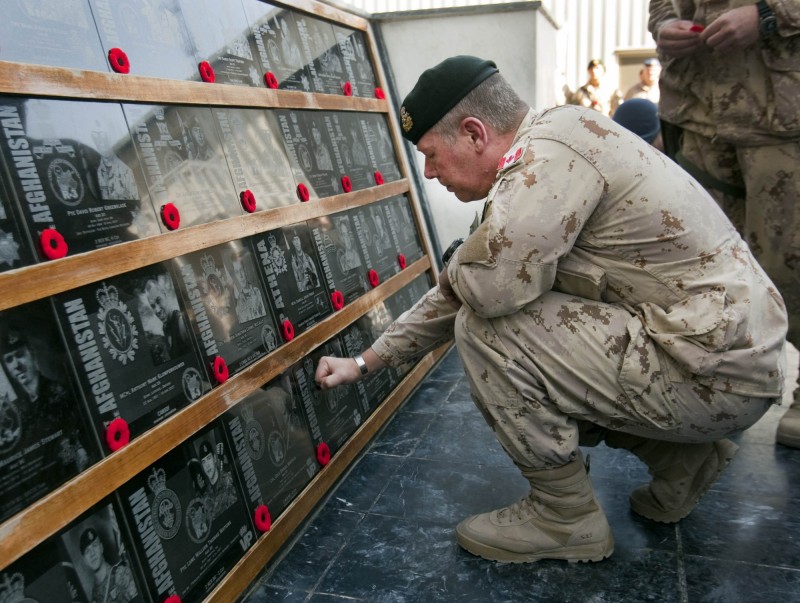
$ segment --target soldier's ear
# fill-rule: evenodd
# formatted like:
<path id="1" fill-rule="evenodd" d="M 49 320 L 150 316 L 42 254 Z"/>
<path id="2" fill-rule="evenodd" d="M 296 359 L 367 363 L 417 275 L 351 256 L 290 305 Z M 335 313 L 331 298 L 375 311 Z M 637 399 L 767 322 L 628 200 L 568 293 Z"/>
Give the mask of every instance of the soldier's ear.
<path id="1" fill-rule="evenodd" d="M 473 117 L 465 117 L 461 122 L 459 128 L 461 134 L 467 136 L 472 144 L 478 149 L 481 150 L 487 146 L 489 138 L 489 133 L 483 122 L 477 118 Z"/>

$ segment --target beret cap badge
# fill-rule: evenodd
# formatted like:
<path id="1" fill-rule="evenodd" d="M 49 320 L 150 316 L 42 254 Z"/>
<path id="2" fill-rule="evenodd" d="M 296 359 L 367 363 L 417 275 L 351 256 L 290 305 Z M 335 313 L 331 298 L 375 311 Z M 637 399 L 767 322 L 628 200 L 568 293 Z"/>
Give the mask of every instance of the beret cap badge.
<path id="1" fill-rule="evenodd" d="M 400 111 L 401 119 L 401 123 L 403 131 L 407 133 L 413 128 L 413 119 L 406 109 L 404 105 Z"/>

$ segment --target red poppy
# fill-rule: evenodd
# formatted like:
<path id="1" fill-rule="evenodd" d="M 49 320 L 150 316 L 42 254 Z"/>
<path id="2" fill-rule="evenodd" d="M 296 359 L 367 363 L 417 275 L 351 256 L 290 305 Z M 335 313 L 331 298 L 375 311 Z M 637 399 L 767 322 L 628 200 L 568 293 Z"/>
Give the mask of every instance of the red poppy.
<path id="1" fill-rule="evenodd" d="M 45 257 L 51 260 L 63 258 L 68 254 L 68 246 L 63 236 L 57 230 L 50 228 L 45 228 L 40 235 L 40 247 Z"/>
<path id="2" fill-rule="evenodd" d="M 123 74 L 128 74 L 130 70 L 130 62 L 125 52 L 119 48 L 116 47 L 109 50 L 108 54 L 109 62 L 113 71 Z"/>
<path id="3" fill-rule="evenodd" d="M 117 417 L 109 423 L 105 435 L 106 443 L 111 451 L 116 451 L 128 444 L 130 440 L 130 432 L 128 424 L 124 419 Z"/>
<path id="4" fill-rule="evenodd" d="M 214 71 L 212 67 L 208 61 L 203 61 L 198 65 L 200 76 L 203 81 L 209 83 L 214 83 L 216 78 Z"/>

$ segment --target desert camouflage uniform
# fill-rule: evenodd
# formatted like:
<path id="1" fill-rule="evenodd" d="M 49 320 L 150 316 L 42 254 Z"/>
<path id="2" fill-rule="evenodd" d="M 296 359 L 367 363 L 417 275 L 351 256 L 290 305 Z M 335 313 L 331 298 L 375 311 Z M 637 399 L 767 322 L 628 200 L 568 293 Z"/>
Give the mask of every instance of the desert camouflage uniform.
<path id="1" fill-rule="evenodd" d="M 712 441 L 752 425 L 782 393 L 786 318 L 783 301 L 740 237 L 705 190 L 672 161 L 609 119 L 591 110 L 566 106 L 538 113 L 528 112 L 488 196 L 492 209 L 449 262 L 447 272 L 461 307 L 449 303 L 436 286 L 394 323 L 371 347 L 389 365 L 425 352 L 454 335 L 476 402 L 507 452 L 521 466 L 546 469 L 574 460 L 579 438 L 592 425 L 654 438 L 682 442 Z"/>
<path id="2" fill-rule="evenodd" d="M 740 190 L 725 193 L 709 186 L 709 190 L 746 239 L 756 257 L 783 295 L 789 314 L 789 340 L 800 348 L 800 111 L 797 98 L 800 94 L 800 3 L 795 0 L 768 0 L 778 20 L 778 34 L 743 50 L 719 52 L 708 49 L 679 60 L 662 55 L 660 115 L 664 119 L 685 129 L 681 152 L 687 160 L 713 177 Z M 661 26 L 679 18 L 707 25 L 732 8 L 755 4 L 753 0 L 651 0 L 649 27 L 655 38 Z"/>

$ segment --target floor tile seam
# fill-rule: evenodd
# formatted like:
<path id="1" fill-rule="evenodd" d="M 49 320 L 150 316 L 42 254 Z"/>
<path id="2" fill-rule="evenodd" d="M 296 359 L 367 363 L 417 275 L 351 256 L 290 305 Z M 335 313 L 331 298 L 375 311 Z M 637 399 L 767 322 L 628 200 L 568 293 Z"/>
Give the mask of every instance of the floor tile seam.
<path id="1" fill-rule="evenodd" d="M 681 603 L 688 603 L 688 588 L 686 576 L 686 570 L 684 560 L 684 555 L 682 538 L 680 529 L 680 525 L 675 524 L 674 529 L 676 540 L 676 558 L 678 578 L 678 590 Z"/>
<path id="2" fill-rule="evenodd" d="M 743 559 L 734 559 L 727 557 L 722 557 L 703 555 L 692 553 L 686 553 L 683 555 L 687 558 L 708 561 L 714 561 L 765 569 L 773 569 L 800 574 L 800 566 L 794 566 L 770 564 L 760 562 L 741 560 Z"/>

